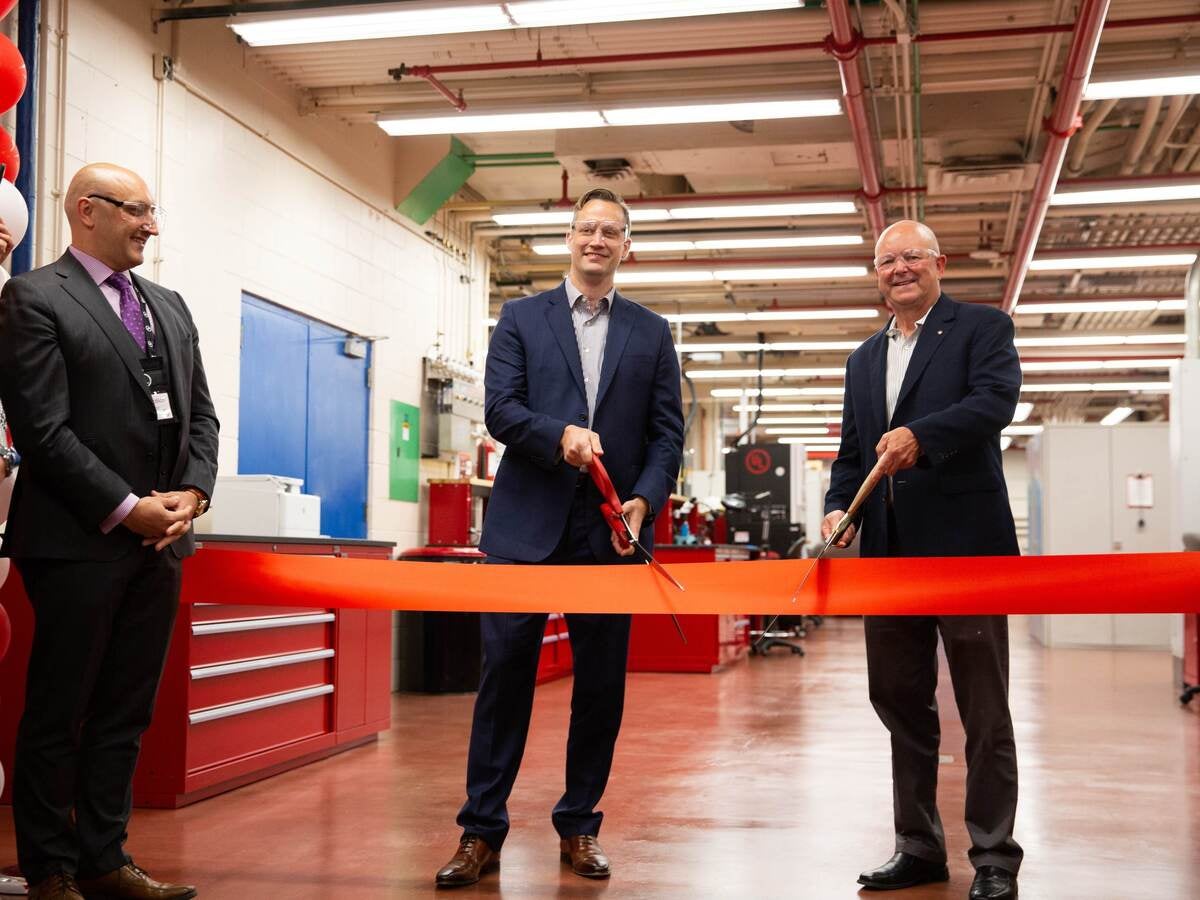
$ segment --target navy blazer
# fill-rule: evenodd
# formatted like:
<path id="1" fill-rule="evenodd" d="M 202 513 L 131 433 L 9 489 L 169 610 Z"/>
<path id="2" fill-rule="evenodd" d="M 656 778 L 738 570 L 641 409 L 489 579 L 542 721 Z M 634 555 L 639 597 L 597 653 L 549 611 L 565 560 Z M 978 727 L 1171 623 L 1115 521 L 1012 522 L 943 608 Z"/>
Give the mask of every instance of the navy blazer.
<path id="1" fill-rule="evenodd" d="M 915 467 L 896 472 L 893 481 L 895 517 L 905 556 L 1017 555 L 1019 551 L 1001 462 L 1000 431 L 1011 422 L 1020 391 L 1021 372 L 1011 317 L 994 308 L 954 301 L 943 293 L 931 308 L 908 366 L 891 422 L 887 422 L 886 406 L 887 328 L 880 330 L 852 353 L 847 362 L 841 446 L 833 466 L 824 511 L 846 510 L 877 458 L 875 448 L 884 431 L 907 425 L 919 442 L 922 453 Z M 886 478 L 864 503 L 860 524 L 861 556 L 887 556 Z"/>
<path id="2" fill-rule="evenodd" d="M 487 508 L 480 547 L 487 554 L 525 562 L 544 561 L 557 546 L 565 528 L 579 472 L 560 458 L 560 439 L 567 424 L 587 428 L 587 404 L 579 352 L 565 284 L 555 289 L 505 303 L 489 345 L 485 379 L 485 422 L 491 435 L 506 446 Z M 640 494 L 656 512 L 665 508 L 676 483 L 684 440 L 679 365 L 668 323 L 660 316 L 614 292 L 592 427 L 604 448 L 602 460 L 622 501 Z M 610 545 L 610 532 L 597 507 L 588 528 L 591 548 L 601 562 L 622 561 Z M 652 544 L 652 515 L 645 520 L 639 539 L 648 550 Z"/>

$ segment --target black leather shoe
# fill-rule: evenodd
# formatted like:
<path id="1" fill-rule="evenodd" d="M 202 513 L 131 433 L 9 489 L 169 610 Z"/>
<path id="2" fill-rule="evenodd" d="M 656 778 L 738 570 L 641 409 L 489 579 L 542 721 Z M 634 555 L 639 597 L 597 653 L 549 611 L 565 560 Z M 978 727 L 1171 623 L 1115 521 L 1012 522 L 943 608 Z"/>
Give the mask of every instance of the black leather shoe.
<path id="1" fill-rule="evenodd" d="M 897 852 L 888 862 L 875 870 L 862 873 L 857 882 L 870 890 L 893 890 L 907 888 L 926 883 L 949 881 L 948 868 L 944 862 L 934 862 L 902 852 Z"/>
<path id="2" fill-rule="evenodd" d="M 479 881 L 482 875 L 499 869 L 500 857 L 480 836 L 467 834 L 460 841 L 457 851 L 450 861 L 436 873 L 435 881 L 438 887 L 458 887 L 473 884 Z"/>
<path id="3" fill-rule="evenodd" d="M 984 865 L 977 869 L 969 894 L 969 900 L 1014 900 L 1018 897 L 1017 879 L 1015 874 L 996 866 Z"/>

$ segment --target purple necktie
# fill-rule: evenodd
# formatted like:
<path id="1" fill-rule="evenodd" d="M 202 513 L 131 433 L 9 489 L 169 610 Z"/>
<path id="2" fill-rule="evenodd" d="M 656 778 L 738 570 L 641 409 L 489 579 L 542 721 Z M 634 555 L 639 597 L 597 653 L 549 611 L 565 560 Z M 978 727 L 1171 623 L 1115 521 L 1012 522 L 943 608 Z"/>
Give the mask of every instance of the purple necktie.
<path id="1" fill-rule="evenodd" d="M 114 272 L 103 282 L 117 289 L 120 295 L 119 304 L 119 312 L 122 323 L 142 351 L 146 352 L 146 342 L 145 325 L 142 313 L 141 305 L 128 277 L 124 273 Z"/>

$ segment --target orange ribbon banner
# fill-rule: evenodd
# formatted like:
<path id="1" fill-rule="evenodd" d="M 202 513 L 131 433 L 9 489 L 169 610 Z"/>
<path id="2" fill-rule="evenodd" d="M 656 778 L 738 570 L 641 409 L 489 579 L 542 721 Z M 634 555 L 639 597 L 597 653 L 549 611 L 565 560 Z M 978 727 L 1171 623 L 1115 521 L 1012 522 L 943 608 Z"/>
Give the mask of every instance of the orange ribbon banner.
<path id="1" fill-rule="evenodd" d="M 682 593 L 646 565 L 538 566 L 442 564 L 302 556 L 204 548 L 184 566 L 183 601 L 285 606 L 436 611 L 639 613 L 713 614 L 934 615 L 1200 612 L 1200 553 L 1170 553 L 1066 556 L 793 560 L 678 564 L 666 566 L 687 589 Z M 790 597 L 811 566 L 817 566 L 794 604 Z"/>

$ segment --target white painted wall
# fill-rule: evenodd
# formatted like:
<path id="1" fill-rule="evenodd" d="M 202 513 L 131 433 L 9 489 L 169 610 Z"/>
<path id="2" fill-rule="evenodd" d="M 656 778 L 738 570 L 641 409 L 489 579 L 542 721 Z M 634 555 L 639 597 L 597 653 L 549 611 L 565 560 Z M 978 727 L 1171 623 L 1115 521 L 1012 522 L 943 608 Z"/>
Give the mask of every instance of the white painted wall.
<path id="1" fill-rule="evenodd" d="M 396 399 L 419 406 L 422 356 L 438 352 L 481 365 L 486 339 L 486 262 L 469 248 L 449 253 L 427 239 L 419 228 L 392 211 L 394 141 L 374 126 L 351 126 L 300 115 L 298 94 L 249 60 L 220 21 L 193 22 L 151 30 L 152 0 L 49 0 L 41 6 L 49 27 L 43 53 L 37 260 L 43 265 L 60 255 L 70 238 L 59 210 L 66 183 L 85 162 L 112 161 L 142 173 L 168 214 L 161 239 L 153 243 L 141 273 L 183 293 L 197 321 L 210 384 L 222 423 L 221 473 L 236 473 L 238 426 L 240 307 L 243 290 L 358 334 L 387 337 L 375 345 L 369 484 L 369 530 L 371 538 L 397 541 L 401 548 L 421 543 L 417 504 L 387 500 L 389 403 Z M 172 83 L 154 79 L 154 54 L 173 54 L 179 78 Z"/>

